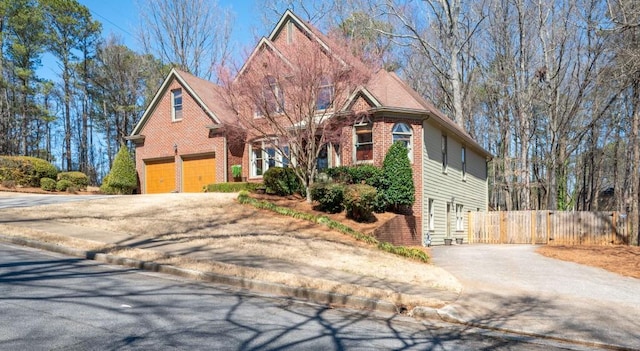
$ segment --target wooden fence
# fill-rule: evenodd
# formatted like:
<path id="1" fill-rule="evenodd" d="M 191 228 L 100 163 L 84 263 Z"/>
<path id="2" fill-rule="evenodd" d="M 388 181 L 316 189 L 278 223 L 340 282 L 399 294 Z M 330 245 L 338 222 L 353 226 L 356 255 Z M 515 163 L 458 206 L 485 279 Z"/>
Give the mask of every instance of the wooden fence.
<path id="1" fill-rule="evenodd" d="M 627 216 L 616 212 L 594 212 L 576 211 L 572 212 L 554 211 L 498 211 L 494 212 L 468 212 L 468 242 L 473 243 L 512 244 L 584 245 L 596 245 L 629 244 L 630 223 Z"/>

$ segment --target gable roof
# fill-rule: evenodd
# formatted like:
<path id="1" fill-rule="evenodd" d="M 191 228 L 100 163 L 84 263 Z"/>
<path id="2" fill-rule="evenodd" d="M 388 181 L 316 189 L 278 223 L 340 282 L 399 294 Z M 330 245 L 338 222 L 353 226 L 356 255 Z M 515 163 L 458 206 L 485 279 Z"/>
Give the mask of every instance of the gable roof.
<path id="1" fill-rule="evenodd" d="M 215 124 L 232 123 L 234 120 L 233 113 L 224 107 L 224 104 L 219 104 L 219 98 L 222 88 L 211 82 L 197 77 L 189 73 L 173 68 L 169 73 L 154 96 L 151 102 L 145 110 L 141 118 L 132 131 L 131 136 L 138 136 L 146 123 L 156 108 L 161 99 L 165 94 L 173 81 L 177 80 L 180 84 L 194 99 Z"/>
<path id="2" fill-rule="evenodd" d="M 444 129 L 455 134 L 459 137 L 467 144 L 475 148 L 486 157 L 492 157 L 491 153 L 478 144 L 468 133 L 419 94 L 394 73 L 381 69 L 372 76 L 366 86 L 367 89 L 383 106 L 373 110 L 378 110 L 414 112 L 423 111 L 439 125 Z"/>

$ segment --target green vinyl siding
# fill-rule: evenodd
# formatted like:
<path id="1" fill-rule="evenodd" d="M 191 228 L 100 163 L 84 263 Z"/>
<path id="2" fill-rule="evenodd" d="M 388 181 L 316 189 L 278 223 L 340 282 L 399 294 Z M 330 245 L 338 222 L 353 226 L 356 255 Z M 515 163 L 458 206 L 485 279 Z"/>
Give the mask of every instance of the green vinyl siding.
<path id="1" fill-rule="evenodd" d="M 452 238 L 460 237 L 467 241 L 467 211 L 486 211 L 488 203 L 488 193 L 486 160 L 471 147 L 466 144 L 466 175 L 463 180 L 461 152 L 463 145 L 458 137 L 452 133 L 446 133 L 437 125 L 427 120 L 423 124 L 423 161 L 422 165 L 423 187 L 423 208 L 425 212 L 423 216 L 423 232 L 431 234 L 432 245 L 442 245 L 447 232 L 446 207 L 454 197 L 454 202 L 451 206 L 449 224 Z M 464 221 L 464 231 L 456 231 L 456 205 L 463 205 Z M 445 173 L 442 168 L 442 138 L 443 134 L 447 135 L 447 153 L 448 165 Z M 429 232 L 428 218 L 428 210 L 429 199 L 433 199 L 434 209 L 434 230 Z"/>

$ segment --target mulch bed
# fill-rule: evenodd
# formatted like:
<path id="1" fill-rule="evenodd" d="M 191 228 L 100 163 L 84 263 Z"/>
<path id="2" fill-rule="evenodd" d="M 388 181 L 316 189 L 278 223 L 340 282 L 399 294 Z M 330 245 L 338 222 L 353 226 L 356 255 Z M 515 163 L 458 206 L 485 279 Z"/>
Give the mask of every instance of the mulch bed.
<path id="1" fill-rule="evenodd" d="M 640 279 L 640 247 L 636 246 L 624 246 L 620 245 L 604 246 L 552 246 L 548 245 L 537 248 L 537 252 L 545 256 L 566 261 L 569 261 L 600 268 L 619 274 L 633 278 Z"/>

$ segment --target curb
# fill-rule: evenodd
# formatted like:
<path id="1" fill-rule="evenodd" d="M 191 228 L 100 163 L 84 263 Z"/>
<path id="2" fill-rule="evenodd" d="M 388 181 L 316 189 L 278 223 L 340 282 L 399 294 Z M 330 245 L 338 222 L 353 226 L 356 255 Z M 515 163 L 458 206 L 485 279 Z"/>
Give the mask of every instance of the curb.
<path id="1" fill-rule="evenodd" d="M 0 241 L 82 258 L 99 262 L 129 267 L 147 271 L 169 274 L 185 278 L 226 285 L 248 290 L 271 294 L 296 298 L 327 305 L 338 305 L 358 309 L 364 309 L 390 313 L 400 313 L 403 307 L 384 300 L 369 299 L 319 290 L 287 286 L 287 285 L 204 272 L 176 267 L 171 265 L 160 264 L 153 262 L 126 258 L 115 255 L 77 249 L 20 237 L 7 236 L 0 234 Z"/>
<path id="2" fill-rule="evenodd" d="M 255 280 L 204 272 L 151 262 L 121 257 L 119 256 L 91 251 L 82 250 L 20 237 L 0 235 L 0 241 L 86 259 L 104 263 L 129 267 L 147 271 L 173 275 L 185 278 L 230 286 L 247 290 L 282 296 L 292 297 L 324 305 L 337 305 L 357 309 L 363 309 L 389 313 L 405 314 L 411 318 L 435 320 L 487 330 L 543 339 L 559 342 L 618 351 L 632 351 L 636 349 L 621 346 L 528 332 L 520 330 L 496 327 L 464 320 L 456 315 L 449 305 L 438 309 L 430 307 L 418 306 L 409 311 L 388 301 L 368 299 L 318 290 L 291 286 Z"/>

